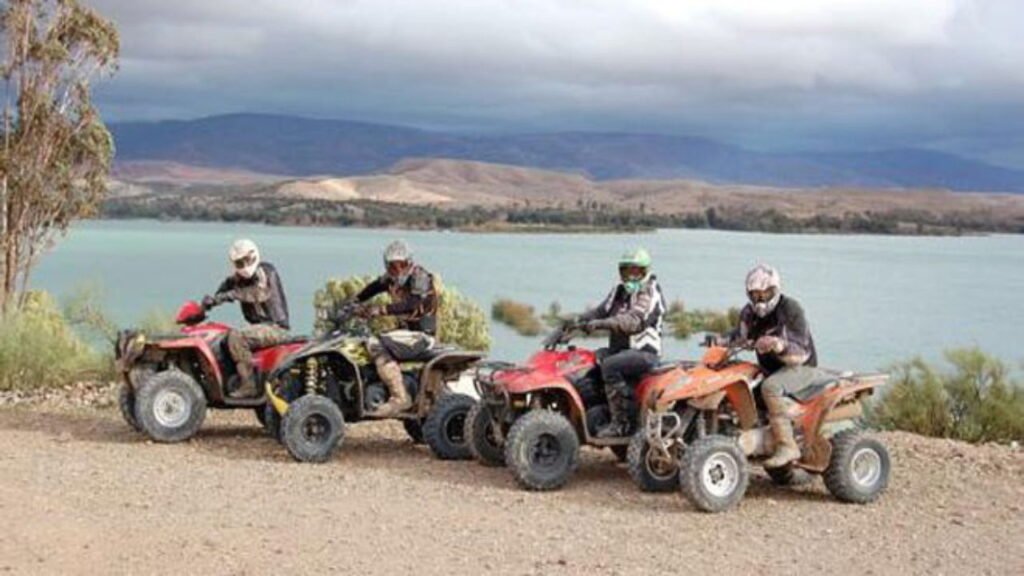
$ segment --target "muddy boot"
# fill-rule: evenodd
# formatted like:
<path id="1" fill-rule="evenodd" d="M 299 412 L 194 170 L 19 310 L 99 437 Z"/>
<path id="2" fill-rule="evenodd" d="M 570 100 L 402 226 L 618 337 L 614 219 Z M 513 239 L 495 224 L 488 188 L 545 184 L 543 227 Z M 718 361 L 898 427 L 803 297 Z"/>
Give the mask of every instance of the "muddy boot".
<path id="1" fill-rule="evenodd" d="M 629 407 L 624 391 L 620 389 L 613 389 L 608 391 L 608 404 L 610 415 L 609 423 L 602 427 L 595 433 L 595 437 L 600 439 L 617 438 L 626 436 L 629 431 Z"/>
<path id="2" fill-rule="evenodd" d="M 770 426 L 775 442 L 774 454 L 763 463 L 764 468 L 781 468 L 799 459 L 801 455 L 799 447 L 794 437 L 792 422 L 785 413 L 786 407 L 784 398 L 772 396 L 765 396 L 764 399 L 770 415 Z"/>
<path id="3" fill-rule="evenodd" d="M 251 366 L 244 364 L 238 364 L 236 368 L 240 382 L 238 387 L 229 393 L 229 397 L 235 399 L 252 398 L 257 395 L 256 385 L 253 376 Z"/>
<path id="4" fill-rule="evenodd" d="M 412 403 L 405 388 L 401 369 L 395 361 L 382 356 L 375 359 L 378 375 L 389 391 L 389 400 L 369 415 L 376 417 L 392 417 L 411 407 Z"/>

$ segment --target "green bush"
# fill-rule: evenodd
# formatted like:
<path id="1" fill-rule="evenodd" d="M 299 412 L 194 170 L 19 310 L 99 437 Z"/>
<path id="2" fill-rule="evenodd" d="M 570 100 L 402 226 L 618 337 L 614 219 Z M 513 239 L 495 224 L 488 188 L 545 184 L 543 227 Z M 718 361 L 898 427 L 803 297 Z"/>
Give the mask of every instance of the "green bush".
<path id="1" fill-rule="evenodd" d="M 903 430 L 929 436 L 952 438 L 972 442 L 1024 440 L 1024 388 L 1010 379 L 1008 369 L 1003 363 L 975 348 L 948 350 L 945 356 L 952 369 L 939 370 L 918 358 L 894 366 L 892 386 L 872 408 L 870 416 L 873 423 L 883 428 Z"/>
<path id="2" fill-rule="evenodd" d="M 739 323 L 740 309 L 733 307 L 724 312 L 702 309 L 688 311 L 682 301 L 676 300 L 671 303 L 665 317 L 673 336 L 679 339 L 687 339 L 696 333 L 706 332 L 720 334 L 733 330 Z"/>
<path id="3" fill-rule="evenodd" d="M 19 310 L 8 313 L 0 325 L 0 390 L 63 386 L 85 378 L 107 378 L 110 373 L 110 362 L 108 357 L 95 351 L 75 332 L 55 302 L 47 293 L 34 292 L 28 295 L 25 305 Z"/>
<path id="4" fill-rule="evenodd" d="M 438 326 L 438 341 L 445 343 L 454 344 L 466 349 L 484 351 L 489 350 L 491 343 L 487 319 L 482 309 L 475 303 L 452 287 L 444 286 L 440 278 L 435 275 L 440 292 Z M 329 328 L 328 323 L 319 318 L 321 311 L 334 311 L 350 300 L 372 280 L 373 276 L 354 276 L 349 278 L 328 280 L 326 286 L 314 294 L 314 307 L 318 314 L 315 329 L 318 333 L 322 333 Z M 390 317 L 373 318 L 370 328 L 376 333 L 394 329 L 398 326 L 395 319 Z M 385 294 L 380 294 L 371 301 L 377 304 L 386 304 L 391 299 Z"/>
<path id="5" fill-rule="evenodd" d="M 543 329 L 543 325 L 536 315 L 533 307 L 527 304 L 522 303 L 507 299 L 499 299 L 492 304 L 491 318 L 511 327 L 519 334 L 525 336 L 537 336 Z"/>

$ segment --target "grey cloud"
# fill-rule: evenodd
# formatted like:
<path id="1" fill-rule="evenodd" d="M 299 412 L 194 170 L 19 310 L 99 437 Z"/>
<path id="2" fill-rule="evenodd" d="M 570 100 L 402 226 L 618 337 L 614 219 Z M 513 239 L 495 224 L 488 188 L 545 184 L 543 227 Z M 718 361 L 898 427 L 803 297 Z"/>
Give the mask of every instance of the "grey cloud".
<path id="1" fill-rule="evenodd" d="M 188 117 L 232 111 L 262 111 L 404 123 L 467 130 L 643 130 L 691 132 L 765 148 L 858 144 L 869 147 L 904 145 L 932 146 L 1024 166 L 1024 157 L 1004 151 L 1024 148 L 1018 134 L 1024 102 L 1024 70 L 1016 61 L 1024 50 L 1024 4 L 1010 0 L 835 0 L 831 2 L 710 0 L 621 2 L 617 0 L 461 0 L 403 1 L 258 0 L 180 1 L 94 0 L 93 5 L 119 23 L 123 38 L 122 72 L 98 92 L 107 115 L 115 119 Z"/>

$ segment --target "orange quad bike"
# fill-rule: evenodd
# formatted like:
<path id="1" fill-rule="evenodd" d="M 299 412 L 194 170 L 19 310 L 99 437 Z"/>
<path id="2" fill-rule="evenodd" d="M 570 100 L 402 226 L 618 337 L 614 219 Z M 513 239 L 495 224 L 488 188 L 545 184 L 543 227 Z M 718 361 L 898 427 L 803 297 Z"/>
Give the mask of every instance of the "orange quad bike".
<path id="1" fill-rule="evenodd" d="M 602 389 L 595 351 L 569 345 L 574 336 L 580 334 L 577 326 L 567 326 L 557 330 L 545 341 L 543 350 L 535 354 L 523 365 L 504 363 L 489 363 L 479 367 L 474 380 L 480 400 L 466 416 L 464 437 L 474 458 L 482 464 L 490 466 L 507 466 L 521 486 L 529 490 L 555 490 L 567 483 L 578 466 L 580 445 L 609 449 L 621 460 L 625 459 L 632 436 L 603 439 L 595 438 L 594 431 L 609 421 L 609 413 L 606 399 Z M 678 364 L 662 364 L 635 383 L 638 398 L 642 397 L 643 391 L 668 379 L 678 368 Z M 673 490 L 679 484 L 674 464 L 672 474 L 659 480 L 664 484 L 657 490 Z"/>
<path id="2" fill-rule="evenodd" d="M 641 426 L 634 439 L 630 458 L 647 462 L 647 468 L 665 471 L 677 469 L 678 485 L 683 495 L 700 511 L 721 512 L 733 508 L 742 500 L 749 482 L 749 465 L 772 455 L 775 445 L 759 389 L 765 375 L 756 363 L 738 360 L 736 355 L 751 348 L 749 344 L 722 346 L 712 336 L 705 344 L 708 348 L 698 364 L 674 372 L 646 391 L 642 399 Z M 784 468 L 764 469 L 775 484 L 791 484 L 798 469 L 823 476 L 825 484 L 832 495 L 843 502 L 866 503 L 876 500 L 888 485 L 891 463 L 887 449 L 881 442 L 864 434 L 857 424 L 863 413 L 863 400 L 888 379 L 886 374 L 855 374 L 847 372 L 823 371 L 824 377 L 789 397 L 789 412 L 802 456 L 798 461 Z M 645 487 L 634 473 L 638 485 Z"/>

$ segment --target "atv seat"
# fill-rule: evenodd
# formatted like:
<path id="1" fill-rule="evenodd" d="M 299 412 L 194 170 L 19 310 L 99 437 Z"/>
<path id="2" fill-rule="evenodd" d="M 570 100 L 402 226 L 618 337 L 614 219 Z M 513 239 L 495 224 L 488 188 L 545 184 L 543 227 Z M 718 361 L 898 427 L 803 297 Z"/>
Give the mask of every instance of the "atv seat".
<path id="1" fill-rule="evenodd" d="M 655 366 L 650 370 L 649 370 L 648 374 L 659 374 L 667 372 L 672 370 L 681 365 L 681 362 L 671 361 L 663 361 Z"/>
<path id="2" fill-rule="evenodd" d="M 446 346 L 445 345 L 432 347 L 417 354 L 407 355 L 411 357 L 404 357 L 398 358 L 399 361 L 404 362 L 426 362 L 434 359 L 440 356 L 457 350 L 457 348 L 452 346 Z"/>
<path id="3" fill-rule="evenodd" d="M 816 379 L 804 388 L 795 392 L 788 394 L 792 397 L 802 403 L 805 403 L 834 387 L 839 385 L 840 381 L 847 374 L 836 372 L 829 372 Z"/>
<path id="4" fill-rule="evenodd" d="M 266 346 L 255 347 L 252 351 L 254 352 L 283 345 L 300 343 L 304 343 L 310 340 L 310 337 L 305 335 L 292 335 L 280 342 Z"/>

